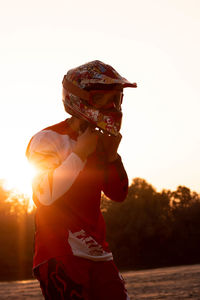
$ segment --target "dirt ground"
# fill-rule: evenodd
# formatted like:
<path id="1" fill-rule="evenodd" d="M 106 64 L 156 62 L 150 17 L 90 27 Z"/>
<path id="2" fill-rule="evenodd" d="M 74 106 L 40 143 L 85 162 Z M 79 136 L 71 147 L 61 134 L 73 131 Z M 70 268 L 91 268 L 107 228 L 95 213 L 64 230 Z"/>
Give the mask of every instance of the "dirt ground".
<path id="1" fill-rule="evenodd" d="M 169 300 L 180 299 L 200 299 L 200 265 L 195 265 L 191 266 L 185 266 L 165 268 L 161 268 L 157 269 L 124 273 L 123 275 L 126 281 L 126 286 L 129 293 L 130 299 L 135 299 L 137 300 L 142 299 L 146 299 L 150 300 L 155 299 L 165 299 Z"/>
<path id="2" fill-rule="evenodd" d="M 195 265 L 191 266 L 183 266 L 140 271 L 131 271 L 122 273 L 126 282 L 126 286 L 128 290 L 130 299 L 133 300 L 146 299 L 150 300 L 155 299 L 165 299 L 169 300 L 180 299 L 200 299 L 200 265 Z M 17 300 L 42 300 L 43 298 L 37 280 L 27 280 L 25 281 L 0 282 L 0 300 L 8 299 Z"/>

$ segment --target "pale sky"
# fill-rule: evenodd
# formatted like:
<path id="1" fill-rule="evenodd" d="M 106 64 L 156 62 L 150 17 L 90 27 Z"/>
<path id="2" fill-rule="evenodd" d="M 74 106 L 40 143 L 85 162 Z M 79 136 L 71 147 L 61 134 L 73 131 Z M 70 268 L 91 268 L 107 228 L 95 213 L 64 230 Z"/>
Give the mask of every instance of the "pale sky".
<path id="1" fill-rule="evenodd" d="M 61 99 L 62 79 L 67 70 L 94 59 L 98 59 L 113 66 L 119 73 L 130 81 L 138 83 L 138 89 L 126 89 L 123 104 L 123 121 L 122 130 L 123 138 L 119 150 L 129 177 L 130 183 L 134 177 L 144 178 L 158 190 L 164 189 L 175 189 L 180 184 L 200 193 L 200 131 L 200 83 L 200 0 L 125 0 L 121 1 L 105 0 L 97 1 L 93 0 L 77 1 L 58 0 L 54 1 L 46 0 L 0 0 L 0 82 L 0 122 L 1 134 L 0 177 L 12 181 L 21 181 L 21 185 L 26 190 L 26 168 L 25 149 L 32 135 L 45 127 L 63 120 L 67 117 Z"/>

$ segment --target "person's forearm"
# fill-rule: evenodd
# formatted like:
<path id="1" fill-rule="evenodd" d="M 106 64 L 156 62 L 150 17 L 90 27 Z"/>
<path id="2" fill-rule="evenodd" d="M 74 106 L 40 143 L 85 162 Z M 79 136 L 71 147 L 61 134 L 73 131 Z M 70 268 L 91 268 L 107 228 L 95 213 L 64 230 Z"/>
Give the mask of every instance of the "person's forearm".
<path id="1" fill-rule="evenodd" d="M 105 173 L 105 177 L 104 190 L 103 190 L 106 196 L 107 196 L 112 200 L 120 202 L 124 200 L 126 198 L 128 190 L 128 179 L 127 174 L 122 163 L 120 156 L 118 156 L 117 160 L 113 161 L 115 162 L 108 163 L 107 169 Z"/>
<path id="2" fill-rule="evenodd" d="M 85 164 L 76 154 L 72 152 L 60 166 L 55 169 L 44 174 L 36 179 L 35 183 L 33 186 L 35 195 L 41 204 L 46 205 L 50 205 L 53 203 L 69 190 L 83 168 Z"/>

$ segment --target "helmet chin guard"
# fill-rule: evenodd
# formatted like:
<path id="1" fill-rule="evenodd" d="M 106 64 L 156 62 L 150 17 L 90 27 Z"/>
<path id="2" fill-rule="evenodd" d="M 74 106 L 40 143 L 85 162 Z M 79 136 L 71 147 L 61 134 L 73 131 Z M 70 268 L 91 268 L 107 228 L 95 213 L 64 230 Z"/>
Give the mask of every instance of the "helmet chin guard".
<path id="1" fill-rule="evenodd" d="M 131 83 L 121 76 L 110 66 L 98 61 L 93 61 L 71 70 L 64 76 L 62 84 L 63 84 L 63 101 L 65 109 L 67 112 L 74 116 L 87 121 L 95 127 L 97 127 L 105 132 L 112 135 L 117 136 L 120 130 L 121 126 L 122 114 L 121 110 L 122 92 L 123 88 L 128 87 L 137 87 L 136 83 Z M 115 94 L 120 95 L 120 103 L 117 104 L 112 100 L 108 107 L 107 103 L 105 103 L 101 106 L 97 106 L 94 100 L 94 95 L 101 94 L 102 98 L 107 96 L 108 99 L 114 99 Z"/>

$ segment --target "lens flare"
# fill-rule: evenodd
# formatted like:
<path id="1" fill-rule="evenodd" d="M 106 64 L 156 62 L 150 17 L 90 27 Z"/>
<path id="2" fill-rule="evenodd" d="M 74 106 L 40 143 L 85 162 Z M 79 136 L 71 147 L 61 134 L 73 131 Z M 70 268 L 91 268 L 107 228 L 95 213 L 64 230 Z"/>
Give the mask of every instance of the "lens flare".
<path id="1" fill-rule="evenodd" d="M 33 207 L 34 204 L 32 200 L 32 181 L 37 171 L 35 167 L 26 160 L 24 160 L 24 163 L 20 162 L 20 166 L 14 166 L 16 167 L 11 170 L 6 171 L 8 172 L 4 172 L 4 179 L 5 177 L 4 184 L 4 188 L 7 190 L 13 190 L 18 194 L 24 194 L 24 196 L 26 196 L 30 198 L 30 202 L 29 207 Z M 20 202 L 20 197 L 19 200 Z"/>

